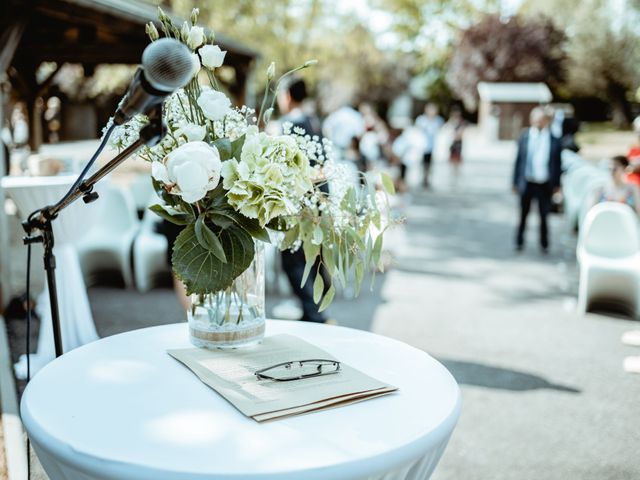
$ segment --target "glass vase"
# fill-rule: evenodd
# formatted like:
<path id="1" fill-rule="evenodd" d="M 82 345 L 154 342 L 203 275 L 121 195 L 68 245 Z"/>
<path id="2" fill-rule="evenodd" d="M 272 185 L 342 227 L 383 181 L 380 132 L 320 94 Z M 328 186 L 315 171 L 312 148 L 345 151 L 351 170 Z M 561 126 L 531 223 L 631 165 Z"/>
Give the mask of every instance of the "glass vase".
<path id="1" fill-rule="evenodd" d="M 209 348 L 235 348 L 249 346 L 259 343 L 264 336 L 265 326 L 265 271 L 264 246 L 263 242 L 255 241 L 255 257 L 249 268 L 238 277 L 234 281 L 226 290 L 208 294 L 195 294 L 191 296 L 191 307 L 188 312 L 188 320 L 191 343 L 198 347 Z"/>

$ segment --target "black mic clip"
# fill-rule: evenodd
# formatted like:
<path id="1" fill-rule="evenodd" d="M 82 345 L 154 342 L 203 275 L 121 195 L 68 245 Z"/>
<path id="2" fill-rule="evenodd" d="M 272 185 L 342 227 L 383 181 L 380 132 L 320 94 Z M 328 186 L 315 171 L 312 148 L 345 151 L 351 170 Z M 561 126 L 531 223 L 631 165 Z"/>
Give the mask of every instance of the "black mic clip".
<path id="1" fill-rule="evenodd" d="M 148 113 L 149 123 L 140 130 L 140 138 L 144 141 L 147 146 L 152 147 L 156 145 L 160 142 L 167 132 L 167 126 L 163 119 L 162 112 L 163 107 L 161 103 L 154 106 L 150 112 Z"/>

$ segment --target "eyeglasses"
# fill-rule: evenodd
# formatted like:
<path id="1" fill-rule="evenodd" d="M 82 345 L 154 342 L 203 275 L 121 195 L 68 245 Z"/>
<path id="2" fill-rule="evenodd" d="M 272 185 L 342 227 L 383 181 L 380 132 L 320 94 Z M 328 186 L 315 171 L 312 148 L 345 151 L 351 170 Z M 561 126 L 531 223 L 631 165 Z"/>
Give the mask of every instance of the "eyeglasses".
<path id="1" fill-rule="evenodd" d="M 340 372 L 340 361 L 321 359 L 310 359 L 303 360 L 284 362 L 253 372 L 259 380 L 265 379 L 282 382 L 333 374 Z"/>

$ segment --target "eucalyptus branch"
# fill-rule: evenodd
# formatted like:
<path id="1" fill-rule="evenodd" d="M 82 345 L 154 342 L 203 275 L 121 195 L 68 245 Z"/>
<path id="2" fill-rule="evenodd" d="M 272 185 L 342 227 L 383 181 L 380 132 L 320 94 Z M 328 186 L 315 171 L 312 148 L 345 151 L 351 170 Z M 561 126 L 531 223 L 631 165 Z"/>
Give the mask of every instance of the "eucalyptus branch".
<path id="1" fill-rule="evenodd" d="M 297 72 L 317 64 L 317 60 L 307 60 L 304 64 L 297 67 L 286 72 L 279 78 L 275 88 L 273 91 L 273 96 L 271 102 L 270 108 L 274 108 L 277 95 L 280 88 L 282 82 L 288 77 Z"/>

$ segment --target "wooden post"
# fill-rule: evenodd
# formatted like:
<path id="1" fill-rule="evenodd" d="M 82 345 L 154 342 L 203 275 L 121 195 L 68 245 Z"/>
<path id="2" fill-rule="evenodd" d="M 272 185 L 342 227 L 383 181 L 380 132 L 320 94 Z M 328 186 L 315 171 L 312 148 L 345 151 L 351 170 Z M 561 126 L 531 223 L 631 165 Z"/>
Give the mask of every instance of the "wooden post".
<path id="1" fill-rule="evenodd" d="M 4 191 L 0 182 L 0 314 L 2 313 L 5 306 L 8 302 L 11 293 L 10 288 L 10 265 L 9 261 L 10 257 L 9 253 L 10 247 L 7 216 L 5 210 L 5 198 Z M 4 145 L 0 140 L 0 179 L 9 173 L 5 171 L 5 152 Z M 4 93 L 0 87 L 0 128 L 4 127 Z"/>

